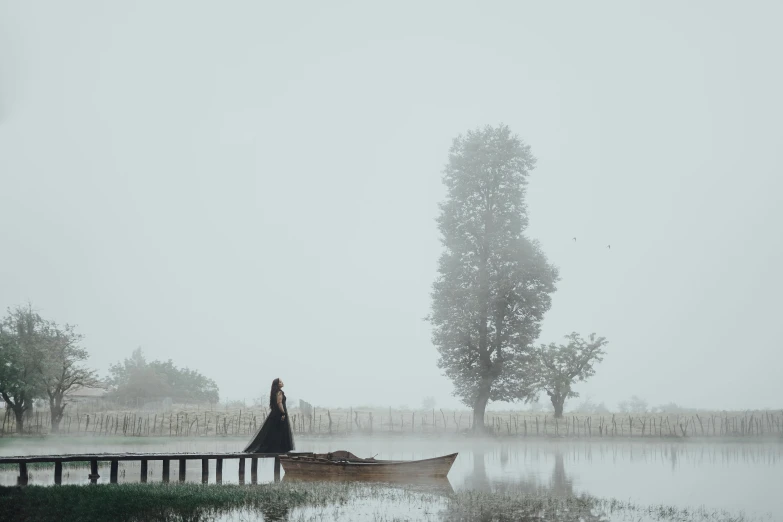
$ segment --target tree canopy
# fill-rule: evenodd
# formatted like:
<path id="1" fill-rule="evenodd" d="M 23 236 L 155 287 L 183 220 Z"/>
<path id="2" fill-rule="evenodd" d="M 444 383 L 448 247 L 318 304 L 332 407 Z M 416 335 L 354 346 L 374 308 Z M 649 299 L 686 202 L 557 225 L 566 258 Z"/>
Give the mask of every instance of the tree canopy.
<path id="1" fill-rule="evenodd" d="M 37 367 L 43 351 L 43 328 L 45 323 L 41 317 L 28 306 L 8 310 L 8 314 L 0 323 L 0 395 L 15 414 L 17 431 L 22 433 L 24 424 L 24 413 L 32 407 L 34 399 L 42 396 L 43 390 Z"/>
<path id="2" fill-rule="evenodd" d="M 601 348 L 608 343 L 605 338 L 590 334 L 588 341 L 583 340 L 580 335 L 575 332 L 567 336 L 568 343 L 564 345 L 558 345 L 554 343 L 547 345 L 542 344 L 536 351 L 536 357 L 538 365 L 537 371 L 540 381 L 540 386 L 548 395 L 555 410 L 555 417 L 562 417 L 564 403 L 567 398 L 579 397 L 578 393 L 572 390 L 573 384 L 578 381 L 582 381 L 595 374 L 594 365 L 602 360 L 605 352 Z"/>
<path id="3" fill-rule="evenodd" d="M 80 388 L 95 388 L 103 386 L 94 371 L 80 364 L 88 359 L 88 351 L 79 345 L 84 337 L 75 331 L 73 325 L 65 325 L 61 327 L 53 322 L 47 322 L 44 327 L 45 350 L 38 366 L 43 391 L 49 402 L 52 425 L 52 431 L 58 431 L 67 403 L 67 394 L 72 390 Z"/>
<path id="4" fill-rule="evenodd" d="M 438 363 L 455 385 L 455 395 L 474 410 L 474 426 L 482 428 L 487 400 L 526 400 L 535 394 L 533 344 L 538 336 L 543 315 L 550 307 L 558 272 L 548 261 L 537 242 L 529 240 L 524 234 L 528 221 L 524 197 L 528 174 L 536 164 L 529 148 L 504 125 L 473 130 L 454 140 L 442 178 L 447 190 L 446 200 L 440 204 L 440 215 L 437 221 L 444 250 L 439 260 L 437 278 L 433 285 L 431 314 L 427 317 L 433 326 L 432 340 L 440 355 Z"/>
<path id="5" fill-rule="evenodd" d="M 45 398 L 49 401 L 53 432 L 57 430 L 68 402 L 68 393 L 78 387 L 99 387 L 100 383 L 93 372 L 81 364 L 88 358 L 87 351 L 80 346 L 84 336 L 77 333 L 73 325 L 60 326 L 55 322 L 44 319 L 28 305 L 8 310 L 8 314 L 0 323 L 0 395 L 15 413 L 17 430 L 23 432 L 24 414 L 32 407 L 34 399 Z"/>
<path id="6" fill-rule="evenodd" d="M 195 370 L 175 366 L 172 360 L 164 361 L 147 361 L 141 348 L 137 348 L 130 357 L 121 362 L 110 366 L 110 376 L 108 380 L 113 396 L 125 399 L 161 399 L 169 396 L 173 401 L 191 402 L 217 402 L 219 398 L 219 390 L 216 383 Z"/>

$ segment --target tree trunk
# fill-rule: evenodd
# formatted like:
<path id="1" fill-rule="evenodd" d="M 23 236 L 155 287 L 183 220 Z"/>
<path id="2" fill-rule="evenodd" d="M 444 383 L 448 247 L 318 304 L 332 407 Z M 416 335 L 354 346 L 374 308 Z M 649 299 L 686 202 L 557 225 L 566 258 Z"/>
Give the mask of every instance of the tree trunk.
<path id="1" fill-rule="evenodd" d="M 483 383 L 480 387 L 478 397 L 474 403 L 473 414 L 473 431 L 476 433 L 482 433 L 485 431 L 485 427 L 484 423 L 486 407 L 490 396 L 490 387 L 488 383 Z"/>
<path id="2" fill-rule="evenodd" d="M 14 413 L 16 421 L 16 431 L 19 435 L 23 433 L 24 419 L 24 413 L 25 411 L 23 407 L 17 406 L 12 406 Z"/>
<path id="3" fill-rule="evenodd" d="M 59 432 L 59 428 L 63 415 L 64 407 L 56 407 L 51 410 L 51 432 L 55 433 Z"/>
<path id="4" fill-rule="evenodd" d="M 59 432 L 59 426 L 63 416 L 65 405 L 62 405 L 62 400 L 59 396 L 56 400 L 57 401 L 50 399 L 51 432 L 55 433 Z"/>
<path id="5" fill-rule="evenodd" d="M 30 402 L 25 399 L 25 394 L 18 395 L 14 395 L 13 399 L 5 393 L 2 393 L 2 398 L 6 404 L 6 408 L 11 409 L 14 413 L 16 421 L 16 432 L 22 435 L 24 426 L 24 417 L 26 412 L 31 406 Z"/>
<path id="6" fill-rule="evenodd" d="M 563 417 L 563 411 L 564 407 L 565 397 L 552 396 L 551 401 L 554 408 L 554 417 L 558 419 Z"/>

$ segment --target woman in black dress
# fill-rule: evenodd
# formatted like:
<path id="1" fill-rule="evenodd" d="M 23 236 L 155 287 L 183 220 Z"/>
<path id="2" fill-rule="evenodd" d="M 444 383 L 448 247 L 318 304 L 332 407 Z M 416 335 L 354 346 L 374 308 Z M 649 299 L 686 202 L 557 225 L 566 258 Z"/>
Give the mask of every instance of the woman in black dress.
<path id="1" fill-rule="evenodd" d="M 294 450 L 293 435 L 286 407 L 286 397 L 282 389 L 284 385 L 283 381 L 277 377 L 272 383 L 269 402 L 270 412 L 266 419 L 253 438 L 243 451 L 250 453 L 285 453 Z"/>

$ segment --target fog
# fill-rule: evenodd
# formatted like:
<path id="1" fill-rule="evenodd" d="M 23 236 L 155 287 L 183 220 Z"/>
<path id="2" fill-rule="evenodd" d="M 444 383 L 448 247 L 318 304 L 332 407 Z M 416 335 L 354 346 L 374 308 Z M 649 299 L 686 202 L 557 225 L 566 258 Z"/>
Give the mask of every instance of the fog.
<path id="1" fill-rule="evenodd" d="M 194 368 L 217 381 L 223 398 L 251 400 L 267 393 L 271 379 L 283 376 L 289 396 L 326 406 L 420 406 L 423 396 L 434 396 L 439 407 L 458 407 L 450 382 L 441 374 L 426 317 L 441 248 L 435 220 L 444 192 L 440 177 L 452 138 L 475 127 L 503 122 L 529 144 L 538 160 L 528 189 L 529 231 L 562 274 L 538 342 L 558 341 L 572 331 L 604 335 L 610 341 L 595 376 L 575 389 L 610 407 L 635 394 L 651 403 L 730 410 L 781 406 L 780 296 L 783 291 L 781 225 L 783 73 L 778 65 L 783 38 L 778 28 L 783 9 L 779 2 L 522 2 L 335 3 L 39 1 L 0 0 L 0 309 L 30 301 L 48 319 L 77 324 L 100 374 L 141 345 L 147 356 Z"/>
<path id="2" fill-rule="evenodd" d="M 307 440 L 308 448 L 316 452 L 330 452 L 349 444 L 362 455 L 376 455 L 384 459 L 421 459 L 442 455 L 445 445 L 460 454 L 447 478 L 437 484 L 448 490 L 472 492 L 500 490 L 510 493 L 542 494 L 547 497 L 591 495 L 620 502 L 631 501 L 644 506 L 672 506 L 693 512 L 700 508 L 714 513 L 723 510 L 744 515 L 744 520 L 775 520 L 779 510 L 779 470 L 783 449 L 779 443 L 713 440 L 705 444 L 649 439 L 623 440 L 593 439 L 547 441 L 540 439 L 534 442 L 521 438 L 500 440 L 475 437 L 385 437 L 378 433 L 371 437 L 320 437 Z M 183 438 L 151 439 L 143 443 L 109 437 L 98 439 L 102 452 L 123 452 L 138 450 L 149 452 L 188 451 L 192 452 L 235 451 L 239 440 L 235 438 Z M 96 438 L 59 437 L 46 440 L 15 438 L 15 448 L 18 453 L 77 453 L 95 448 Z M 120 461 L 119 483 L 139 482 L 140 463 Z M 87 470 L 65 467 L 63 483 L 83 484 L 87 482 Z M 258 481 L 264 483 L 273 480 L 273 459 L 258 459 Z M 223 470 L 223 483 L 238 483 L 238 461 L 226 458 Z M 186 481 L 193 483 L 201 482 L 201 461 L 189 461 Z M 52 484 L 54 478 L 51 470 L 35 469 L 32 484 Z M 16 484 L 16 470 L 0 469 L 0 487 Z M 149 483 L 161 481 L 161 462 L 150 460 Z M 662 517 L 642 517 L 640 512 L 635 518 L 615 516 L 609 520 L 668 520 Z M 346 514 L 337 520 L 363 520 L 367 518 L 365 501 L 363 513 L 352 518 Z M 109 477 L 108 462 L 101 463 L 101 483 Z M 407 491 L 416 491 L 416 480 L 408 477 Z M 694 520 L 726 520 L 725 512 L 723 517 L 693 517 Z M 213 464 L 208 482 L 215 483 L 215 468 Z M 177 476 L 178 465 L 175 461 L 171 469 L 172 475 Z M 408 519 L 418 520 L 419 514 L 408 515 Z M 284 475 L 283 480 L 302 477 Z M 688 520 L 669 516 L 669 520 Z M 585 520 L 593 519 L 582 513 Z"/>

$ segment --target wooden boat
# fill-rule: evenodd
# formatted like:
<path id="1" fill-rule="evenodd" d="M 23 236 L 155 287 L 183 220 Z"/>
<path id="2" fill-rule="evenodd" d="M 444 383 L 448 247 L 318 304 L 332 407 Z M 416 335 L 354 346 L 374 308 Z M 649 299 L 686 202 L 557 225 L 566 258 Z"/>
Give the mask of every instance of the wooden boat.
<path id="1" fill-rule="evenodd" d="M 377 460 L 373 458 L 360 458 L 347 451 L 336 451 L 331 453 L 319 454 L 314 454 L 310 456 L 298 456 L 280 455 L 281 466 L 287 475 L 309 475 L 366 479 L 400 478 L 413 479 L 427 477 L 446 477 L 459 453 L 428 459 L 409 461 Z"/>

